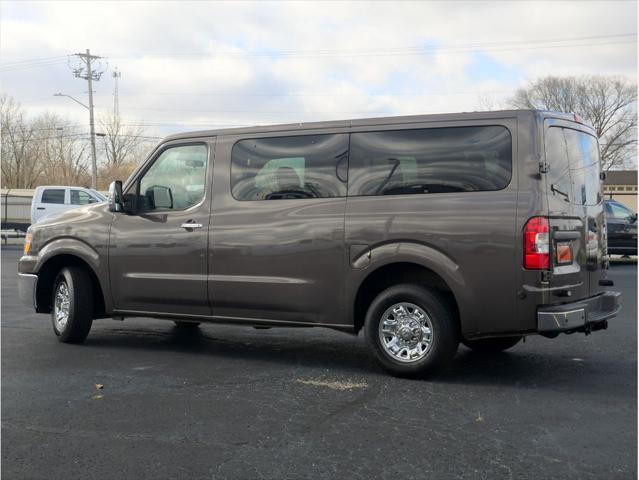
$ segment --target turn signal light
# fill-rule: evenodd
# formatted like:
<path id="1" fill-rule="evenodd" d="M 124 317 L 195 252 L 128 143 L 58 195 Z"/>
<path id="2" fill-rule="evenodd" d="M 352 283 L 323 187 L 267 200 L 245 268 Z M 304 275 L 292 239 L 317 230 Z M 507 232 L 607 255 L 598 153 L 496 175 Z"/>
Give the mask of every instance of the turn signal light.
<path id="1" fill-rule="evenodd" d="M 27 233 L 25 237 L 25 240 L 23 252 L 24 255 L 28 255 L 30 248 L 32 240 L 32 235 L 31 233 Z"/>
<path id="2" fill-rule="evenodd" d="M 534 270 L 541 270 L 548 269 L 550 264 L 549 227 L 548 219 L 544 217 L 533 217 L 529 219 L 524 228 L 524 268 Z"/>

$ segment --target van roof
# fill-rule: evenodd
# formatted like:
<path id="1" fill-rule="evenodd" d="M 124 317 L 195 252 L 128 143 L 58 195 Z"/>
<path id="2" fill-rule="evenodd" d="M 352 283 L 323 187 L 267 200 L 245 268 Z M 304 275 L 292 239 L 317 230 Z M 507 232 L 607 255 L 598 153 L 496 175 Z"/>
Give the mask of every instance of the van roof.
<path id="1" fill-rule="evenodd" d="M 209 137 L 221 135 L 235 135 L 255 133 L 262 133 L 284 131 L 300 131 L 313 129 L 378 125 L 386 125 L 410 123 L 461 120 L 476 120 L 497 118 L 512 117 L 522 113 L 526 113 L 572 121 L 576 121 L 574 114 L 536 110 L 516 109 L 518 110 L 511 110 L 433 114 L 402 116 L 364 118 L 362 119 L 332 120 L 326 121 L 267 125 L 208 130 L 192 131 L 171 135 L 165 138 L 164 141 L 201 137 Z"/>

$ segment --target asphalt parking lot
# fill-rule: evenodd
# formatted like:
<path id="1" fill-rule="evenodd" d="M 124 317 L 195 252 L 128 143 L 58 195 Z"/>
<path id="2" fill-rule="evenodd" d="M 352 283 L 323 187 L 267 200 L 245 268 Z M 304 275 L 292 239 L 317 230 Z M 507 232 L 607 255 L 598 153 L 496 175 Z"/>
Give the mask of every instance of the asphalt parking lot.
<path id="1" fill-rule="evenodd" d="M 38 315 L 18 304 L 15 274 L 20 251 L 14 246 L 2 250 L 2 314 L 1 321 L 2 393 L 2 473 L 4 478 L 269 478 L 434 479 L 445 478 L 624 479 L 637 477 L 637 290 L 636 263 L 613 264 L 609 276 L 624 296 L 624 310 L 607 331 L 548 339 L 531 337 L 508 353 L 492 357 L 479 356 L 461 346 L 451 369 L 431 381 L 391 378 L 373 363 L 362 338 L 320 329 L 270 329 L 207 325 L 190 334 L 160 320 L 96 321 L 85 345 L 62 345 L 54 337 L 48 316 Z"/>

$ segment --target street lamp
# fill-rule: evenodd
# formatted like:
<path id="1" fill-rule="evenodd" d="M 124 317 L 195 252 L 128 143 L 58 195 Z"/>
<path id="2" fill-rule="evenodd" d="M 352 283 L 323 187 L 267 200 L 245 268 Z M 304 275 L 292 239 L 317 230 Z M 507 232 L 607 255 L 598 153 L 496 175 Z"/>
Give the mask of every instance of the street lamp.
<path id="1" fill-rule="evenodd" d="M 90 114 L 90 135 L 92 154 L 92 188 L 97 190 L 97 162 L 96 155 L 95 136 L 94 119 L 92 103 L 90 107 L 73 97 L 69 95 L 61 93 L 56 93 L 52 96 L 66 97 L 79 104 L 88 110 Z"/>
<path id="2" fill-rule="evenodd" d="M 54 96 L 65 97 L 71 98 L 70 99 L 79 104 L 88 110 L 89 110 L 89 107 L 80 101 L 69 95 L 61 93 L 56 93 L 52 95 Z"/>

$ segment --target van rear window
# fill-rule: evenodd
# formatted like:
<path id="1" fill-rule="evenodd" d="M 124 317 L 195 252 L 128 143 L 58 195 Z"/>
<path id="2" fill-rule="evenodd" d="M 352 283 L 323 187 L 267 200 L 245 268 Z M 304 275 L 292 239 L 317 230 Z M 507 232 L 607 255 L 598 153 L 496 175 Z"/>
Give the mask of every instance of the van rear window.
<path id="1" fill-rule="evenodd" d="M 596 138 L 586 133 L 568 128 L 552 127 L 546 131 L 545 138 L 546 161 L 549 165 L 548 178 L 549 194 L 563 197 L 568 202 L 580 205 L 597 205 L 601 200 L 599 147 Z"/>
<path id="2" fill-rule="evenodd" d="M 349 196 L 424 194 L 501 190 L 510 183 L 512 166 L 512 139 L 507 128 L 500 126 L 474 126 L 463 127 L 438 128 L 352 133 L 349 169 Z"/>

